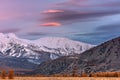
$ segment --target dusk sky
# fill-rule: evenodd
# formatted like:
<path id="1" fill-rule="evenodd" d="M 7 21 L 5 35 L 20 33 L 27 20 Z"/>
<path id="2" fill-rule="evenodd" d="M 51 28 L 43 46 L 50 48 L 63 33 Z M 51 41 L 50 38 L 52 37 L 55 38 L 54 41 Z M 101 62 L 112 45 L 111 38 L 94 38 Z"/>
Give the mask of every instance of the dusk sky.
<path id="1" fill-rule="evenodd" d="M 80 41 L 86 42 L 92 44 L 99 44 L 110 39 L 120 36 L 120 0 L 0 0 L 0 32 L 3 33 L 14 33 L 21 38 L 30 39 L 35 40 L 33 39 L 38 39 L 42 37 L 51 37 L 49 36 L 58 37 L 64 37 L 75 40 Z"/>

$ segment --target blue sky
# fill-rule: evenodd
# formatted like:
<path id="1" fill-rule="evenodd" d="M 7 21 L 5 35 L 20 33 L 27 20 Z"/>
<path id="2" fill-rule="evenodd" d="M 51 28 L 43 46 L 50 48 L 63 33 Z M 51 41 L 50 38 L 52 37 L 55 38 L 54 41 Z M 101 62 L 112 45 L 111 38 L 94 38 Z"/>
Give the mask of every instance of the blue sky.
<path id="1" fill-rule="evenodd" d="M 108 40 L 119 36 L 120 34 L 120 0 L 0 0 L 0 32 L 3 33 L 14 33 L 18 36 L 22 38 L 31 39 L 38 39 L 42 37 L 52 36 L 59 37 L 64 37 L 69 38 L 75 40 L 81 41 L 93 44 L 100 44 Z"/>

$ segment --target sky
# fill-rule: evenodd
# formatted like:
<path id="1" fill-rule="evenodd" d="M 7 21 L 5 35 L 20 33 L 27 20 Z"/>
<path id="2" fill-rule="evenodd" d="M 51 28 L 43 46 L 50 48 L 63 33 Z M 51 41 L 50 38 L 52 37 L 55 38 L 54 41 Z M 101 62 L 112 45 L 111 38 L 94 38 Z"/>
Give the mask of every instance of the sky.
<path id="1" fill-rule="evenodd" d="M 97 45 L 102 43 L 113 38 L 118 37 L 120 36 L 120 0 L 0 0 L 0 33 L 6 33 L 4 34 L 10 33 L 14 33 L 21 38 L 23 38 L 33 40 L 38 39 L 42 37 L 63 37 L 75 40 L 80 41 L 86 42 L 91 44 L 95 44 Z"/>

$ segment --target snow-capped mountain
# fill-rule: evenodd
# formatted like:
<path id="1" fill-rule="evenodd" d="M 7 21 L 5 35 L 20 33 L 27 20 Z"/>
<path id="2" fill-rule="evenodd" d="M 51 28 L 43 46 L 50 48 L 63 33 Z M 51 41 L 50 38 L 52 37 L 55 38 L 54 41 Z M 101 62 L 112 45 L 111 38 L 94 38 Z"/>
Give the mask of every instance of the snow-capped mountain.
<path id="1" fill-rule="evenodd" d="M 66 38 L 54 37 L 49 37 L 41 38 L 37 40 L 33 40 L 29 41 L 31 40 L 22 39 L 18 38 L 15 34 L 11 33 L 7 34 L 0 33 L 0 54 L 8 57 L 14 57 L 23 58 L 27 58 L 28 60 L 28 61 L 32 62 L 36 62 L 40 63 L 40 62 L 48 60 L 55 59 L 61 56 L 66 56 L 74 54 L 79 54 L 95 46 L 93 45 L 81 42 L 71 40 Z"/>

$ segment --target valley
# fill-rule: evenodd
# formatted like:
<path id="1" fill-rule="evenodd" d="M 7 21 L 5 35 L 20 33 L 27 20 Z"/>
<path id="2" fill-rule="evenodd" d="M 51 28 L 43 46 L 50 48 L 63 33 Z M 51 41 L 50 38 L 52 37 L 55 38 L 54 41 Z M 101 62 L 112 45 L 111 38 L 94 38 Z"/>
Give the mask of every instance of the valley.
<path id="1" fill-rule="evenodd" d="M 120 80 L 120 19 L 120 0 L 0 0 L 0 80 L 11 80 L 9 79 L 18 80 Z"/>

